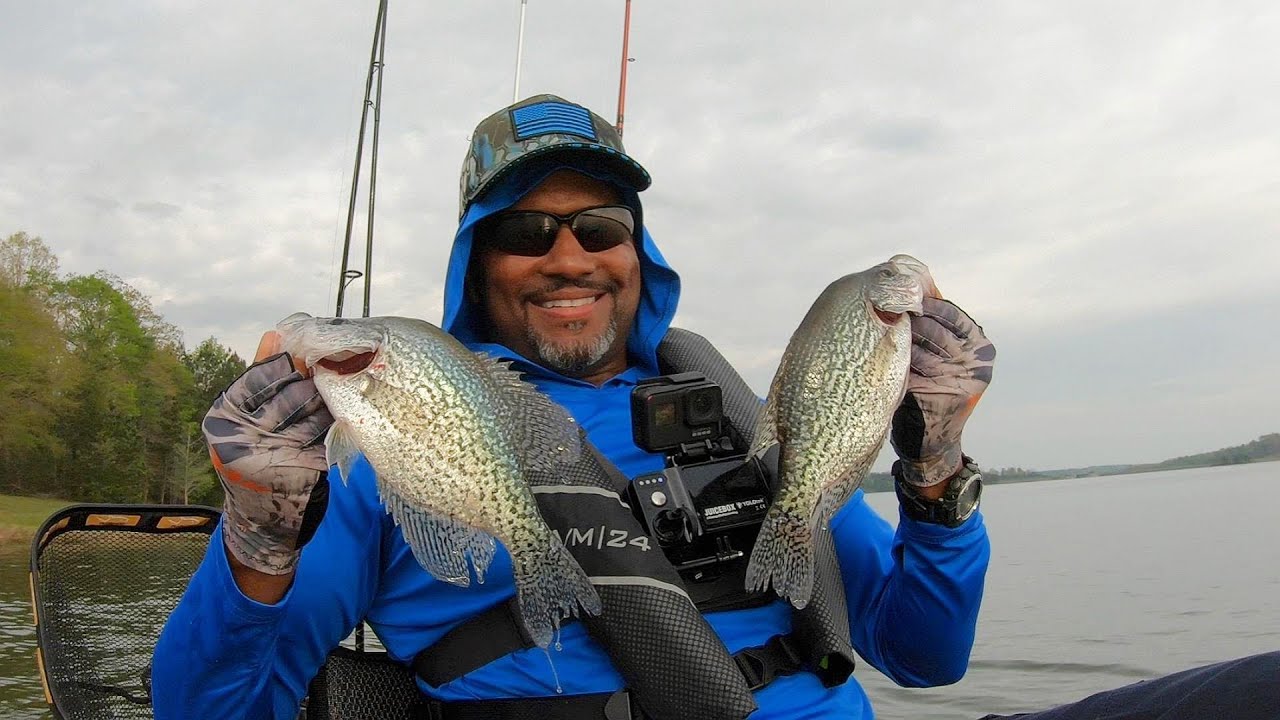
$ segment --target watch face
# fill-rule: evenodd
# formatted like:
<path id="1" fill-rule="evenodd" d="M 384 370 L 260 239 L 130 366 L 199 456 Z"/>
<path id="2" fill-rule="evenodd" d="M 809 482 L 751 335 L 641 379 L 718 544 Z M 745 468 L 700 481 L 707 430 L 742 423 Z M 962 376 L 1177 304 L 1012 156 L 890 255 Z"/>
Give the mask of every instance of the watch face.
<path id="1" fill-rule="evenodd" d="M 957 491 L 955 503 L 955 512 L 957 521 L 962 521 L 968 519 L 978 507 L 981 495 L 982 486 L 980 474 L 967 478 L 965 484 Z"/>
<path id="2" fill-rule="evenodd" d="M 981 475 L 977 465 L 966 457 L 966 464 L 960 473 L 949 481 L 949 485 L 942 497 L 936 500 L 927 500 L 920 496 L 917 490 L 901 480 L 895 465 L 895 489 L 902 509 L 907 516 L 918 521 L 943 525 L 954 529 L 971 517 L 978 507 L 982 490 Z"/>

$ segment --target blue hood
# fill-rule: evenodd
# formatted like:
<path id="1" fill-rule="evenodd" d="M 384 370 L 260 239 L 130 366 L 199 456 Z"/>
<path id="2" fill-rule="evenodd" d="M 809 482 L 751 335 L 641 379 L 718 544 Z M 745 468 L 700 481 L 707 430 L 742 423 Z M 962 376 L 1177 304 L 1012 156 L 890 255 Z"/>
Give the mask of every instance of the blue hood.
<path id="1" fill-rule="evenodd" d="M 483 218 L 510 207 L 553 172 L 560 169 L 567 169 L 592 176 L 615 187 L 621 195 L 623 203 L 637 209 L 641 208 L 638 194 L 628 188 L 628 184 L 604 170 L 557 164 L 540 164 L 515 174 L 474 201 L 462 218 L 455 237 L 447 269 L 442 327 L 469 347 L 492 342 L 483 336 L 483 326 L 479 309 L 467 300 L 464 286 L 473 246 L 473 227 Z M 667 263 L 643 224 L 638 250 L 642 280 L 640 304 L 628 338 L 629 365 L 640 368 L 644 376 L 659 375 L 656 350 L 668 329 L 677 309 L 680 286 L 679 276 Z M 511 358 L 520 357 L 513 351 L 508 351 Z"/>

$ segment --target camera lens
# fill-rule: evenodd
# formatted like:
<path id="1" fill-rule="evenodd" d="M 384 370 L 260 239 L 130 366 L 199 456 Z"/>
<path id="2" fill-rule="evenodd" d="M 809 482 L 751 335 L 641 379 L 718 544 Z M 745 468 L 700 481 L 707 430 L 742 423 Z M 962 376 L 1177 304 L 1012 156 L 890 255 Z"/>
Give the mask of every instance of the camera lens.
<path id="1" fill-rule="evenodd" d="M 654 517 L 653 524 L 654 534 L 661 543 L 668 545 L 672 544 L 684 538 L 686 534 L 686 516 L 682 511 L 675 509 L 668 509 L 660 512 Z"/>
<path id="2" fill-rule="evenodd" d="M 722 415 L 720 391 L 718 387 L 709 387 L 690 391 L 686 397 L 686 406 L 687 422 L 692 425 L 698 425 L 717 422 L 721 419 Z"/>

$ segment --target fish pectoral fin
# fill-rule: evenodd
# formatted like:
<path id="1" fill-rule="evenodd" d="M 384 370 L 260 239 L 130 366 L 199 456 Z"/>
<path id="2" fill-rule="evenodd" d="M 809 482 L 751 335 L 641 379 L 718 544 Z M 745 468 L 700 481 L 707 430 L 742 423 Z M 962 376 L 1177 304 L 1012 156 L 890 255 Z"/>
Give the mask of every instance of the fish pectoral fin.
<path id="1" fill-rule="evenodd" d="M 340 476 L 344 483 L 348 480 L 351 468 L 361 452 L 355 441 L 349 426 L 344 421 L 338 420 L 332 424 L 325 439 L 326 459 L 330 466 L 338 465 Z"/>

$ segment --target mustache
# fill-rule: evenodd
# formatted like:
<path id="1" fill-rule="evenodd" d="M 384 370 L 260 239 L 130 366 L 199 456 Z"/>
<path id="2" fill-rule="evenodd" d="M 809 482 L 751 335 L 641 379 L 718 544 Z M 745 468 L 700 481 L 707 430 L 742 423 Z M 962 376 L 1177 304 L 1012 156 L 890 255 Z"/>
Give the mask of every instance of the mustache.
<path id="1" fill-rule="evenodd" d="M 581 279 L 559 278 L 525 294 L 524 299 L 529 300 L 555 292 L 566 288 L 585 289 L 608 294 L 616 294 L 621 290 L 617 282 L 607 281 L 596 281 Z"/>

